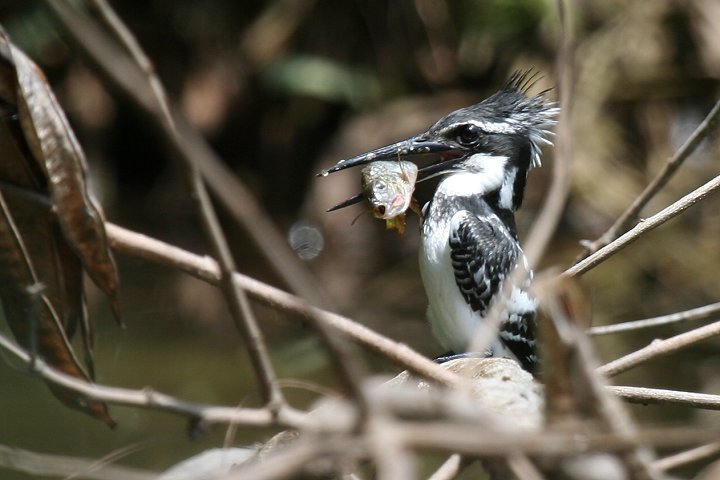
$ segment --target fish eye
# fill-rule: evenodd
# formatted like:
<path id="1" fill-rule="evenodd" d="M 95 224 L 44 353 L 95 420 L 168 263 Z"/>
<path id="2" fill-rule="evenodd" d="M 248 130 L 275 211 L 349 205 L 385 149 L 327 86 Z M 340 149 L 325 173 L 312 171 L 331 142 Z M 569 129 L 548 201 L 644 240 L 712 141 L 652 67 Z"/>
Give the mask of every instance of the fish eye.
<path id="1" fill-rule="evenodd" d="M 454 131 L 455 135 L 454 139 L 460 145 L 468 147 L 477 144 L 480 140 L 482 134 L 482 130 L 477 126 L 473 124 L 466 124 L 459 127 Z"/>
<path id="2" fill-rule="evenodd" d="M 385 190 L 386 186 L 387 185 L 383 182 L 378 182 L 375 186 L 376 189 L 379 190 Z"/>

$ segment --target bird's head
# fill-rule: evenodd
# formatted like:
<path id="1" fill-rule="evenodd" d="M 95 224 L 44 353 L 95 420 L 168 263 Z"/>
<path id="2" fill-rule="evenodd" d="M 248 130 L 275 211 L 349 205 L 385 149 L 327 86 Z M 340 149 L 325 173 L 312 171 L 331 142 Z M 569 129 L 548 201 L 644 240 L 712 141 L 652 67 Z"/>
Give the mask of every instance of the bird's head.
<path id="1" fill-rule="evenodd" d="M 439 175 L 449 175 L 455 173 L 468 173 L 487 176 L 488 192 L 495 188 L 499 191 L 505 183 L 510 182 L 512 209 L 516 209 L 521 202 L 526 178 L 530 169 L 540 165 L 541 145 L 550 143 L 548 137 L 559 110 L 546 96 L 547 90 L 530 97 L 527 90 L 535 83 L 536 75 L 531 71 L 514 74 L 503 88 L 480 103 L 457 110 L 440 119 L 426 131 L 402 141 L 342 161 L 320 174 L 323 175 L 374 161 L 395 159 L 414 160 L 423 155 L 435 155 L 437 159 L 419 169 L 418 181 Z"/>

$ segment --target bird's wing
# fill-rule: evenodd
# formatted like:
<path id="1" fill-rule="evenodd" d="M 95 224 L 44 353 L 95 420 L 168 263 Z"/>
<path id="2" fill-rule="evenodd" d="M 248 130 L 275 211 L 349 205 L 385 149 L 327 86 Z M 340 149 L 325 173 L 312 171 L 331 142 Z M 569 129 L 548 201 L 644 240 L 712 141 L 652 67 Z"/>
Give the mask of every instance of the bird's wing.
<path id="1" fill-rule="evenodd" d="M 494 215 L 483 216 L 464 210 L 454 214 L 451 224 L 449 242 L 452 265 L 456 282 L 464 299 L 468 302 L 473 310 L 485 316 L 491 306 L 491 302 L 500 289 L 505 278 L 516 266 L 519 260 L 525 267 L 525 258 L 518 244 L 499 218 Z M 527 293 L 514 287 L 507 306 L 507 318 L 501 323 L 499 336 L 503 342 L 525 367 L 532 371 L 537 359 L 535 352 L 535 329 L 536 303 Z"/>
<path id="2" fill-rule="evenodd" d="M 474 310 L 484 315 L 490 307 L 491 300 L 498 291 L 502 281 L 515 265 L 520 249 L 500 220 L 495 216 L 480 217 L 469 211 L 463 210 L 456 213 L 452 218 L 449 241 L 451 258 L 455 279 L 462 295 Z"/>

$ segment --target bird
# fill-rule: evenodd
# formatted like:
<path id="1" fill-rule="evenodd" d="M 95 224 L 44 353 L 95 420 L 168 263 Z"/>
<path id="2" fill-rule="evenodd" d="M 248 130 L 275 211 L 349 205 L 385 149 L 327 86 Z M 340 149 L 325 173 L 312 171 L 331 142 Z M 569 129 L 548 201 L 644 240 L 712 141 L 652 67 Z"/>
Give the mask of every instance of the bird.
<path id="1" fill-rule="evenodd" d="M 341 161 L 319 174 L 324 176 L 343 169 L 383 160 L 417 160 L 429 154 L 439 158 L 418 170 L 418 182 L 437 177 L 439 181 L 429 202 L 423 206 L 420 225 L 419 268 L 428 301 L 427 315 L 436 339 L 451 352 L 440 357 L 440 361 L 468 355 L 507 357 L 517 360 L 524 369 L 536 374 L 539 366 L 536 337 L 538 304 L 528 291 L 533 275 L 519 242 L 514 213 L 521 207 L 529 172 L 541 165 L 542 145 L 551 145 L 550 139 L 559 109 L 548 95 L 549 89 L 530 96 L 529 91 L 537 81 L 537 72 L 529 70 L 514 73 L 505 85 L 494 94 L 476 104 L 454 111 L 435 122 L 429 129 L 402 141 Z M 501 317 L 497 336 L 485 352 L 467 352 L 477 329 L 485 321 L 505 289 L 509 291 L 500 310 Z M 524 281 L 504 289 L 504 282 L 516 268 L 525 270 Z"/>

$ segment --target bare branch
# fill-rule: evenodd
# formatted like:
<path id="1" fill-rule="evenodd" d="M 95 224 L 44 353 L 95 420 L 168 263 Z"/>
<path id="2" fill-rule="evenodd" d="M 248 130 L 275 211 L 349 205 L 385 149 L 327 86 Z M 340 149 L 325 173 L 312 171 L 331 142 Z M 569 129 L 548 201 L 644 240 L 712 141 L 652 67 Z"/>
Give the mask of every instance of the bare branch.
<path id="1" fill-rule="evenodd" d="M 713 442 L 698 447 L 680 452 L 660 459 L 655 462 L 656 467 L 664 471 L 670 470 L 693 463 L 717 456 L 720 452 L 720 442 Z"/>
<path id="2" fill-rule="evenodd" d="M 631 436 L 620 433 L 573 431 L 509 432 L 480 429 L 474 424 L 451 424 L 444 422 L 409 422 L 396 425 L 396 433 L 408 448 L 452 453 L 457 452 L 480 458 L 506 456 L 521 453 L 531 455 L 566 456 L 596 450 L 619 452 L 643 445 L 674 448 L 716 440 L 716 434 L 705 430 L 682 428 L 668 428 L 648 429 Z M 312 438 L 305 439 L 285 448 L 262 461 L 237 470 L 223 479 L 266 479 L 285 478 L 315 459 L 350 453 L 357 459 L 368 456 L 367 439 L 350 439 L 338 437 L 328 441 Z"/>
<path id="3" fill-rule="evenodd" d="M 564 0 L 558 0 L 556 3 L 560 26 L 562 30 L 562 37 L 555 67 L 559 85 L 558 91 L 560 111 L 556 132 L 556 137 L 552 180 L 547 198 L 533 225 L 524 248 L 525 253 L 531 266 L 537 265 L 562 216 L 570 185 L 570 175 L 572 155 L 572 113 L 576 71 L 575 62 L 575 39 L 571 3 Z"/>
<path id="4" fill-rule="evenodd" d="M 598 369 L 599 373 L 608 376 L 612 376 L 616 375 L 655 358 L 679 351 L 698 342 L 720 334 L 720 322 L 713 323 L 663 340 L 657 340 L 645 347 L 606 364 L 602 366 Z"/>
<path id="5" fill-rule="evenodd" d="M 529 458 L 525 455 L 516 453 L 512 453 L 507 456 L 508 466 L 511 472 L 520 480 L 546 480 L 546 478 Z"/>
<path id="6" fill-rule="evenodd" d="M 648 328 L 680 322 L 702 320 L 714 318 L 720 314 L 720 302 L 700 307 L 667 315 L 651 318 L 609 325 L 593 327 L 587 332 L 591 335 L 603 335 L 623 332 Z"/>
<path id="7" fill-rule="evenodd" d="M 670 390 L 628 386 L 608 386 L 607 388 L 614 393 L 625 400 L 632 403 L 651 404 L 667 404 L 713 410 L 720 410 L 720 395 L 707 394 Z"/>
<path id="8" fill-rule="evenodd" d="M 615 452 L 622 452 L 634 447 L 651 446 L 667 448 L 684 446 L 717 440 L 717 433 L 709 430 L 681 428 L 666 428 L 644 429 L 630 435 L 624 432 L 593 432 L 586 430 L 575 430 L 566 432 L 550 430 L 535 432 L 508 432 L 481 430 L 475 425 L 467 424 L 451 424 L 444 422 L 413 422 L 402 425 L 401 433 L 408 446 L 420 449 L 465 454 L 476 457 L 485 457 L 507 455 L 513 452 L 520 452 L 531 455 L 540 455 L 563 456 L 585 453 L 596 450 Z"/>
<path id="9" fill-rule="evenodd" d="M 148 84 L 159 108 L 158 117 L 163 121 L 168 123 L 174 129 L 172 117 L 169 108 L 169 104 L 166 93 L 150 59 L 146 56 L 142 48 L 135 37 L 106 0 L 85 0 L 88 5 L 98 16 L 105 26 L 108 32 L 115 36 L 117 42 L 125 49 L 147 79 Z"/>
<path id="10" fill-rule="evenodd" d="M 717 122 L 720 111 L 720 101 L 718 101 L 705 118 L 686 141 L 669 160 L 663 168 L 645 189 L 633 202 L 628 208 L 602 236 L 587 245 L 582 259 L 595 252 L 617 238 L 621 232 L 625 232 L 637 219 L 641 211 L 654 196 L 665 186 L 685 160 L 693 153 Z"/>
<path id="11" fill-rule="evenodd" d="M 89 383 L 67 375 L 51 367 L 40 358 L 32 356 L 4 336 L 0 334 L 0 347 L 14 356 L 45 380 L 75 391 L 89 398 L 114 404 L 138 407 L 162 411 L 196 419 L 205 424 L 224 423 L 240 424 L 245 426 L 258 427 L 283 426 L 289 428 L 313 429 L 317 422 L 311 422 L 305 419 L 305 414 L 288 406 L 281 408 L 277 414 L 267 408 L 242 408 L 207 405 L 185 401 L 150 389 L 134 390 Z"/>
<path id="12" fill-rule="evenodd" d="M 348 318 L 309 305 L 300 298 L 254 279 L 236 272 L 232 278 L 256 300 L 272 308 L 295 313 L 305 318 L 313 318 L 343 333 L 356 342 L 421 376 L 447 386 L 460 386 L 464 384 L 463 380 L 407 346 L 387 338 Z M 107 234 L 112 248 L 120 253 L 143 258 L 150 261 L 179 269 L 209 283 L 218 283 L 220 276 L 217 263 L 209 257 L 201 257 L 147 236 L 130 231 L 113 224 L 106 223 Z"/>
<path id="13" fill-rule="evenodd" d="M 566 270 L 562 275 L 566 276 L 577 276 L 583 274 L 609 258 L 640 237 L 678 215 L 697 203 L 703 200 L 720 187 L 720 175 L 705 184 L 664 209 L 656 214 L 638 223 L 634 228 L 588 257 Z"/>
<path id="14" fill-rule="evenodd" d="M 400 436 L 396 434 L 398 425 L 384 412 L 380 412 L 367 422 L 365 437 L 368 450 L 373 459 L 377 469 L 377 480 L 411 480 L 417 477 L 417 463 L 415 453 L 406 447 Z"/>
<path id="15" fill-rule="evenodd" d="M 462 457 L 458 454 L 451 454 L 446 460 L 427 480 L 451 480 L 456 477 L 460 473 L 462 465 Z"/>

